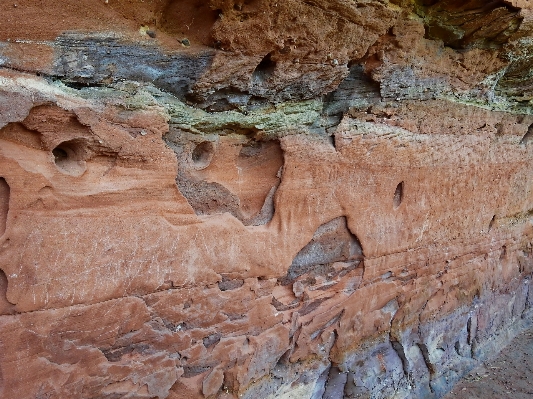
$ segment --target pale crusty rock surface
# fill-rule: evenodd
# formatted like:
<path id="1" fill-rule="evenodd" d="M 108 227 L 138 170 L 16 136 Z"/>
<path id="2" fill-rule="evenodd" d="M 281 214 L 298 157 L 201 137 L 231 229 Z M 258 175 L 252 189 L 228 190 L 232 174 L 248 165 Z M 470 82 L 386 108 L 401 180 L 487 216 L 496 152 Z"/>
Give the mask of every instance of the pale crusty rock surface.
<path id="1" fill-rule="evenodd" d="M 498 351 L 533 322 L 533 5 L 532 1 L 314 0 L 268 0 L 22 1 L 3 6 L 0 42 L 0 398 L 309 398 L 440 398 L 463 376 Z"/>

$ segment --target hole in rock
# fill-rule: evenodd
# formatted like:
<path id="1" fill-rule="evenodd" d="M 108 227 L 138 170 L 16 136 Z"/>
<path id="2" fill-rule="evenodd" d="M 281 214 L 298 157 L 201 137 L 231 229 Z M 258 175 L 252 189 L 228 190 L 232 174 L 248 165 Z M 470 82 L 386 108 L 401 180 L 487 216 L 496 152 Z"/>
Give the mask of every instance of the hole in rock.
<path id="1" fill-rule="evenodd" d="M 86 154 L 86 148 L 85 143 L 81 140 L 76 140 L 76 139 L 61 143 L 52 150 L 52 154 L 56 165 L 60 172 L 73 176 L 80 176 L 85 172 L 86 166 L 84 159 Z"/>
<path id="2" fill-rule="evenodd" d="M 267 79 L 274 74 L 276 67 L 276 62 L 272 58 L 272 53 L 270 53 L 265 56 L 257 66 L 254 71 L 252 76 L 254 81 L 259 81 L 261 82 Z"/>
<path id="3" fill-rule="evenodd" d="M 294 259 L 285 278 L 283 279 L 283 283 L 289 283 L 298 277 L 306 273 L 313 272 L 321 274 L 329 272 L 328 265 L 337 262 L 353 262 L 357 265 L 364 257 L 362 247 L 358 238 L 348 229 L 346 217 L 340 217 L 322 225 L 317 229 L 310 242 L 303 248 L 299 252 Z"/>
<path id="4" fill-rule="evenodd" d="M 398 208 L 401 204 L 403 200 L 404 186 L 404 182 L 402 181 L 396 187 L 393 199 L 394 209 Z"/>
<path id="5" fill-rule="evenodd" d="M 195 146 L 191 154 L 191 158 L 194 164 L 197 169 L 203 169 L 209 166 L 215 152 L 215 146 L 213 142 L 205 141 Z"/>
<path id="6" fill-rule="evenodd" d="M 228 212 L 241 221 L 244 225 L 262 225 L 267 223 L 272 219 L 274 211 L 274 196 L 281 180 L 280 171 L 283 165 L 283 153 L 279 141 L 275 140 L 263 142 L 241 137 L 221 137 L 217 144 L 215 154 L 215 144 L 207 141 L 199 144 L 195 147 L 190 156 L 191 162 L 183 162 L 184 158 L 177 156 L 180 163 L 178 170 L 177 182 L 178 188 L 198 215 L 209 215 L 220 214 Z"/>
<path id="7" fill-rule="evenodd" d="M 489 223 L 488 231 L 490 232 L 492 229 L 494 225 L 496 219 L 496 215 L 494 215 Z"/>
<path id="8" fill-rule="evenodd" d="M 4 178 L 0 177 L 0 237 L 5 233 L 7 221 L 9 210 L 10 190 L 9 186 Z"/>
<path id="9" fill-rule="evenodd" d="M 60 148 L 55 148 L 52 152 L 54 156 L 54 160 L 56 164 L 63 162 L 64 162 L 67 160 L 68 156 L 67 152 L 64 149 Z"/>
<path id="10" fill-rule="evenodd" d="M 527 133 L 524 135 L 520 142 L 520 145 L 528 145 L 533 139 L 533 123 L 528 129 Z"/>

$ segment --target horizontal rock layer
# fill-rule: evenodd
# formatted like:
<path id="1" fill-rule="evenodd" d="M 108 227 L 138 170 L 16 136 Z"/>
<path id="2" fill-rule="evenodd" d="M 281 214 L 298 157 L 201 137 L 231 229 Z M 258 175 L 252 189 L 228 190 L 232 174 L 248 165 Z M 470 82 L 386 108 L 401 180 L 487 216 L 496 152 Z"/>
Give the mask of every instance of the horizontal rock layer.
<path id="1" fill-rule="evenodd" d="M 134 4 L 121 1 L 43 2 L 20 1 L 6 8 L 0 42 L 0 397 L 34 398 L 439 398 L 483 359 L 494 354 L 533 320 L 533 181 L 533 119 L 531 90 L 532 4 L 528 1 L 299 1 L 153 1 Z"/>

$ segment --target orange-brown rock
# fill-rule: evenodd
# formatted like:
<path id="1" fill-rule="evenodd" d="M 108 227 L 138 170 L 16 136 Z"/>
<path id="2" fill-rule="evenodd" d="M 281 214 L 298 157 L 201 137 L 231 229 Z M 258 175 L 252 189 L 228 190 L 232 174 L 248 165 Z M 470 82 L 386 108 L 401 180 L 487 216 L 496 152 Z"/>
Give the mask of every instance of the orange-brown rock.
<path id="1" fill-rule="evenodd" d="M 533 119 L 531 90 L 532 8 L 529 1 L 391 1 L 365 0 L 144 1 L 20 2 L 4 6 L 0 48 L 0 397 L 11 398 L 357 398 L 439 398 L 481 361 L 496 352 L 533 321 L 533 179 Z"/>

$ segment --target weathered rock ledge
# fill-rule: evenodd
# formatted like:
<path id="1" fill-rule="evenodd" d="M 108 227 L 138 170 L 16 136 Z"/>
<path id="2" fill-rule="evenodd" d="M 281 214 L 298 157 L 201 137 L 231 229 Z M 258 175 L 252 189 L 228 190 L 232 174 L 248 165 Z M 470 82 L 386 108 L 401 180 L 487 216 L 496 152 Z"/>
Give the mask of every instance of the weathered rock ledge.
<path id="1" fill-rule="evenodd" d="M 22 1 L 3 6 L 3 24 L 0 30 L 0 398 L 311 398 L 440 398 L 460 379 L 533 322 L 533 3 L 528 0 L 499 1 L 347 0 L 268 0 Z"/>

